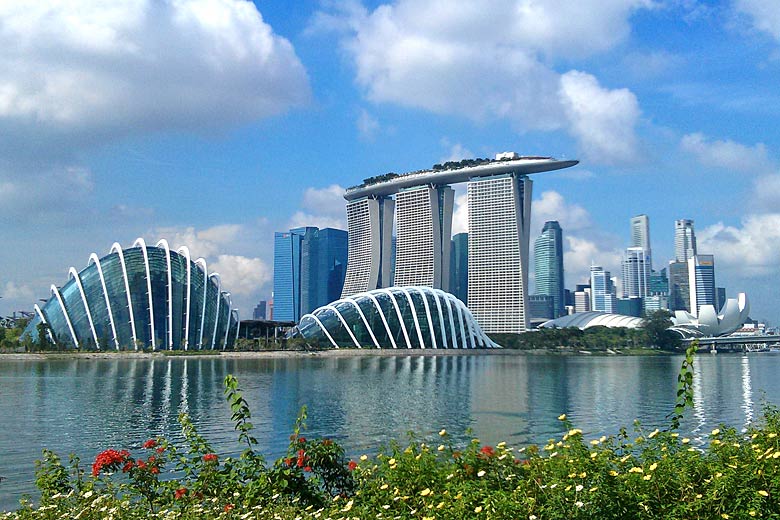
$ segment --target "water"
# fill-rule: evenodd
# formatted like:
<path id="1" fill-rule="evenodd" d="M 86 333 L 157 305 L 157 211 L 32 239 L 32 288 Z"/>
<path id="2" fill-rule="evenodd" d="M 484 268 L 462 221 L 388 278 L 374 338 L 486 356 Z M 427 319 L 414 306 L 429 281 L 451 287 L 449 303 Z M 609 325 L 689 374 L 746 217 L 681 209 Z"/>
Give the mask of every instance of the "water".
<path id="1" fill-rule="evenodd" d="M 228 372 L 237 376 L 252 410 L 255 434 L 267 459 L 272 461 L 285 451 L 291 429 L 301 405 L 309 405 L 308 436 L 325 436 L 339 440 L 353 457 L 394 440 L 405 441 L 407 431 L 432 436 L 443 427 L 464 442 L 473 436 L 491 445 L 503 440 L 513 445 L 543 442 L 562 433 L 557 416 L 563 412 L 590 438 L 613 433 L 637 419 L 649 430 L 669 424 L 666 417 L 673 407 L 681 356 L 503 356 L 465 355 L 436 357 L 383 357 L 255 359 L 221 358 L 7 360 L 0 362 L 0 476 L 0 510 L 14 508 L 24 493 L 34 494 L 34 463 L 45 446 L 66 458 L 72 451 L 81 456 L 87 469 L 98 452 L 110 447 L 136 449 L 148 438 L 163 436 L 179 440 L 178 413 L 188 412 L 199 429 L 221 456 L 240 452 L 221 384 Z M 780 355 L 765 354 L 739 355 L 699 355 L 695 361 L 695 410 L 688 412 L 682 430 L 701 443 L 711 429 L 722 423 L 742 428 L 760 415 L 762 400 L 780 404 Z"/>

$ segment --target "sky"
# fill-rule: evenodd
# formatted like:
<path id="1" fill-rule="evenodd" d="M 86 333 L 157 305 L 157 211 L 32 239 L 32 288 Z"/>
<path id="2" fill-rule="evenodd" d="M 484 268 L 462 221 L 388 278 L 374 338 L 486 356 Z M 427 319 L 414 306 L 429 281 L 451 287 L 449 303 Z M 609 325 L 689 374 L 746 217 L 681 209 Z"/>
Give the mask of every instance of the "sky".
<path id="1" fill-rule="evenodd" d="M 644 213 L 650 218 L 654 268 L 662 268 L 673 256 L 674 219 L 694 219 L 699 252 L 715 254 L 716 285 L 726 287 L 728 297 L 747 291 L 754 318 L 780 324 L 777 290 L 780 270 L 780 11 L 775 0 L 397 0 L 390 2 L 257 0 L 17 0 L 0 3 L 0 316 L 31 309 L 36 300 L 49 298 L 49 285 L 65 285 L 69 267 L 84 268 L 92 251 L 105 256 L 115 241 L 128 248 L 140 236 L 152 245 L 163 237 L 174 247 L 185 245 L 218 273 L 244 318 L 259 300 L 270 298 L 273 272 L 273 233 L 302 225 L 346 228 L 343 189 L 377 174 L 422 169 L 446 160 L 491 156 L 502 151 L 580 160 L 575 168 L 533 176 L 532 242 L 546 220 L 558 220 L 563 228 L 566 287 L 585 282 L 591 262 L 619 274 L 622 252 L 629 244 L 631 216 Z M 458 186 L 453 232 L 467 231 L 465 185 Z"/>

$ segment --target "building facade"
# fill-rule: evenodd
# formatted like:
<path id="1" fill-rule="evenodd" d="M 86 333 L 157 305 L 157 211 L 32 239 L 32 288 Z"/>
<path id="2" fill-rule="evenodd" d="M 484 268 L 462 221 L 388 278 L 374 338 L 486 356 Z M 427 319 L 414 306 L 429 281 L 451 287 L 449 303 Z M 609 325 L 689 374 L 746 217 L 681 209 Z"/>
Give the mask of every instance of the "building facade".
<path id="1" fill-rule="evenodd" d="M 674 311 L 680 310 L 690 312 L 690 296 L 688 266 L 687 261 L 682 262 L 670 261 L 668 267 L 668 281 L 669 285 L 668 300 L 669 310 Z"/>
<path id="2" fill-rule="evenodd" d="M 349 201 L 346 207 L 348 226 L 348 254 L 347 269 L 342 293 L 342 297 L 391 285 L 393 225 L 395 201 L 387 197 L 367 197 Z"/>
<path id="3" fill-rule="evenodd" d="M 623 298 L 645 298 L 649 293 L 649 285 L 651 273 L 649 264 L 650 258 L 644 247 L 630 247 L 625 250 L 622 267 L 623 281 L 622 294 Z"/>
<path id="4" fill-rule="evenodd" d="M 61 348 L 112 350 L 190 350 L 231 348 L 236 337 L 239 322 L 237 310 L 233 308 L 230 293 L 224 291 L 218 273 L 209 273 L 205 259 L 192 260 L 187 246 L 172 251 L 166 240 L 161 240 L 153 247 L 148 247 L 140 237 L 130 248 L 123 249 L 119 243 L 113 244 L 108 255 L 99 258 L 95 252 L 90 255 L 88 265 L 80 271 L 70 267 L 68 281 L 60 287 L 52 285 L 50 299 L 41 307 L 34 305 L 35 315 L 23 333 L 34 341 L 48 340 Z"/>
<path id="5" fill-rule="evenodd" d="M 564 276 L 562 231 L 558 221 L 546 221 L 539 237 L 534 241 L 534 258 L 535 294 L 551 296 L 553 300 L 554 318 L 564 314 L 565 301 L 564 294 Z"/>
<path id="6" fill-rule="evenodd" d="M 468 306 L 478 322 L 487 333 L 519 333 L 529 329 L 528 303 L 526 290 L 528 283 L 530 218 L 532 182 L 528 177 L 508 174 L 498 176 L 474 179 L 468 183 L 469 224 L 468 281 Z"/>
<path id="7" fill-rule="evenodd" d="M 457 297 L 457 298 L 466 304 L 468 300 L 468 233 L 460 233 L 452 236 L 451 255 L 450 284 L 450 293 Z"/>
<path id="8" fill-rule="evenodd" d="M 680 219 L 675 221 L 675 233 L 674 237 L 675 249 L 675 262 L 687 262 L 687 260 L 697 254 L 697 250 L 696 239 L 694 229 L 694 221 L 689 219 Z"/>
<path id="9" fill-rule="evenodd" d="M 643 248 L 645 252 L 648 275 L 652 268 L 652 256 L 650 235 L 649 218 L 646 214 L 642 214 L 631 218 L 631 243 L 630 247 L 639 247 Z"/>
<path id="10" fill-rule="evenodd" d="M 614 285 L 611 278 L 611 272 L 604 270 L 602 266 L 592 265 L 590 269 L 591 307 L 591 311 L 614 313 L 616 312 L 616 298 Z"/>
<path id="11" fill-rule="evenodd" d="M 265 320 L 267 315 L 266 310 L 267 312 L 267 301 L 261 300 L 258 304 L 253 311 L 253 320 Z"/>
<path id="12" fill-rule="evenodd" d="M 687 263 L 688 267 L 690 298 L 690 312 L 694 317 L 698 317 L 701 307 L 705 305 L 716 306 L 715 273 L 714 255 L 695 255 L 688 259 Z"/>

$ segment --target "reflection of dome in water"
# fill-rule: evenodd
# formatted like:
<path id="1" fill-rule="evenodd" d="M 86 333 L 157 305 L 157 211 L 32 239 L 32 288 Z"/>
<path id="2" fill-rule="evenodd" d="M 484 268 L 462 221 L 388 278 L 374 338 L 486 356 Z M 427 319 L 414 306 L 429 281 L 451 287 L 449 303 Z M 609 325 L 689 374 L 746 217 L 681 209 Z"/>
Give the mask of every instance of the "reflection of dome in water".
<path id="1" fill-rule="evenodd" d="M 52 297 L 41 307 L 35 305 L 36 315 L 23 333 L 38 341 L 37 325 L 43 323 L 49 326 L 49 339 L 66 348 L 135 349 L 141 348 L 164 349 L 222 349 L 232 346 L 237 334 L 238 312 L 233 309 L 229 293 L 222 291 L 218 273 L 208 273 L 206 262 L 202 257 L 192 262 L 187 246 L 171 252 L 166 240 L 160 240 L 155 247 L 148 247 L 140 237 L 131 248 L 125 249 L 115 242 L 108 255 L 100 258 L 94 253 L 90 256 L 88 266 L 79 272 L 71 266 L 67 283 L 60 288 L 51 285 Z"/>
<path id="2" fill-rule="evenodd" d="M 670 328 L 684 337 L 717 336 L 727 335 L 741 328 L 748 318 L 750 308 L 746 293 L 739 293 L 737 299 L 729 298 L 721 309 L 720 314 L 716 313 L 714 305 L 701 305 L 697 317 L 685 311 L 676 311 L 673 318 L 674 326 Z"/>
<path id="3" fill-rule="evenodd" d="M 302 317 L 293 333 L 309 340 L 320 340 L 335 347 L 402 348 L 493 348 L 498 347 L 480 328 L 464 303 L 449 293 L 428 287 L 413 286 L 409 287 L 394 287 L 356 294 L 319 308 Z"/>

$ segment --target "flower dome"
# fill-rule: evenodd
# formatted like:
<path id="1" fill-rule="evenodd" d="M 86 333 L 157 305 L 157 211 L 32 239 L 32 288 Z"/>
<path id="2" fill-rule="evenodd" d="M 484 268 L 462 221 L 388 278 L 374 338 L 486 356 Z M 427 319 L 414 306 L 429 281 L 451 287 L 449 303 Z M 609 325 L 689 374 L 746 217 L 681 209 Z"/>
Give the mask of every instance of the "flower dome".
<path id="1" fill-rule="evenodd" d="M 42 341 L 41 334 L 46 334 L 49 341 L 63 348 L 133 350 L 144 349 L 160 350 L 217 349 L 230 348 L 236 339 L 239 321 L 237 310 L 233 309 L 229 293 L 222 291 L 219 273 L 209 273 L 204 259 L 191 260 L 187 246 L 172 252 L 166 240 L 161 240 L 153 247 L 148 247 L 140 237 L 126 250 L 115 242 L 107 255 L 100 258 L 92 252 L 87 267 L 80 271 L 70 267 L 68 281 L 61 287 L 51 286 L 51 297 L 42 307 L 35 305 L 35 316 L 23 333 L 35 341 Z"/>
<path id="2" fill-rule="evenodd" d="M 441 290 L 419 286 L 378 289 L 353 295 L 319 308 L 301 318 L 299 325 L 292 331 L 292 335 L 299 335 L 308 340 L 320 339 L 336 348 L 342 347 L 373 348 L 436 348 L 451 349 L 500 348 L 482 331 L 465 304 L 454 296 Z"/>

